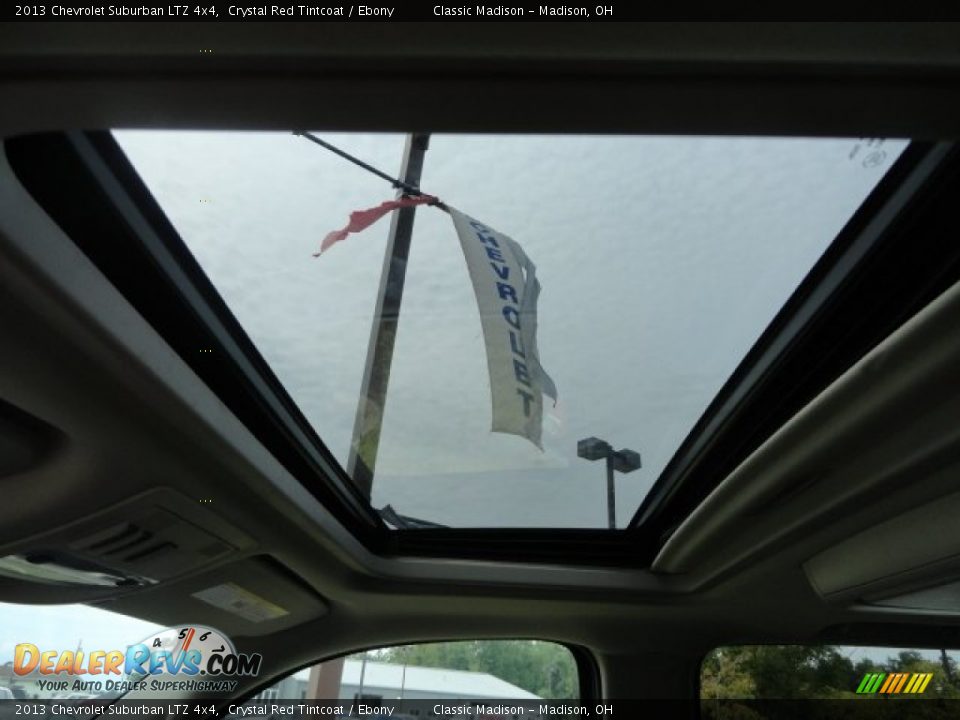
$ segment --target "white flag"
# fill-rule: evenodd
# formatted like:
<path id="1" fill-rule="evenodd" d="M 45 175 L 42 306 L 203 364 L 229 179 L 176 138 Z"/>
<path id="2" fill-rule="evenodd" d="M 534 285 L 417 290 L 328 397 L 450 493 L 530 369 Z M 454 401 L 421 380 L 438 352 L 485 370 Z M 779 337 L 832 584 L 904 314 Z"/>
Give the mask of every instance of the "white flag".
<path id="1" fill-rule="evenodd" d="M 556 401 L 557 391 L 553 382 L 540 365 L 536 341 L 537 319 L 537 301 L 540 289 L 535 266 L 515 241 L 451 207 L 450 212 L 463 250 L 479 308 L 486 350 L 492 401 L 492 431 L 524 436 L 542 450 L 543 395 Z"/>

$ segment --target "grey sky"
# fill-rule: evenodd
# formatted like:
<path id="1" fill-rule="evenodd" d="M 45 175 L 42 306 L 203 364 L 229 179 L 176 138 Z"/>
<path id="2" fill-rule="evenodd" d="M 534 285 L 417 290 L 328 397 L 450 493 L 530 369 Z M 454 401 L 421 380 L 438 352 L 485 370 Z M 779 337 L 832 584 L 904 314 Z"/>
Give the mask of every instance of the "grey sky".
<path id="1" fill-rule="evenodd" d="M 81 605 L 22 605 L 0 602 L 0 626 L 3 630 L 0 640 L 0 664 L 13 660 L 15 645 L 22 643 L 32 643 L 42 650 L 75 650 L 80 643 L 86 652 L 96 650 L 125 650 L 127 646 L 140 642 L 159 627 L 154 624 L 97 608 Z"/>
<path id="2" fill-rule="evenodd" d="M 392 504 L 401 513 L 456 526 L 535 526 L 604 527 L 606 519 L 602 466 L 576 458 L 576 441 L 591 434 L 642 452 L 644 468 L 618 480 L 618 524 L 623 527 L 698 417 L 779 308 L 906 144 L 888 140 L 879 149 L 855 140 L 810 139 L 433 136 L 425 164 L 422 188 L 519 242 L 534 261 L 543 287 L 539 307 L 540 358 L 559 388 L 559 404 L 546 403 L 543 453 L 522 438 L 490 433 L 489 388 L 478 313 L 451 219 L 436 208 L 418 209 L 373 495 L 374 505 Z M 338 460 L 346 463 L 389 219 L 339 244 L 317 260 L 311 257 L 326 232 L 344 226 L 349 213 L 393 197 L 389 185 L 300 138 L 287 134 L 156 132 L 120 132 L 120 143 L 241 323 Z M 399 168 L 403 136 L 321 134 L 325 138 L 393 174 Z"/>

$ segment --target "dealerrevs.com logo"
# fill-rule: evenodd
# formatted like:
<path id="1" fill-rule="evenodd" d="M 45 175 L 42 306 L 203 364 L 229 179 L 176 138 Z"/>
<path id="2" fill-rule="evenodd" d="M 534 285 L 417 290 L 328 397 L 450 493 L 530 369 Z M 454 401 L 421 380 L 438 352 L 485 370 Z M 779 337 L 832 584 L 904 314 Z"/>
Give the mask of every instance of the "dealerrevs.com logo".
<path id="1" fill-rule="evenodd" d="M 43 690 L 71 690 L 87 692 L 174 691 L 224 691 L 234 689 L 238 682 L 231 677 L 259 675 L 263 657 L 258 653 L 238 653 L 230 639 L 215 629 L 198 625 L 167 628 L 150 637 L 123 650 L 68 650 L 42 649 L 32 643 L 20 643 L 15 646 L 13 670 L 17 676 L 37 676 L 38 687 Z"/>

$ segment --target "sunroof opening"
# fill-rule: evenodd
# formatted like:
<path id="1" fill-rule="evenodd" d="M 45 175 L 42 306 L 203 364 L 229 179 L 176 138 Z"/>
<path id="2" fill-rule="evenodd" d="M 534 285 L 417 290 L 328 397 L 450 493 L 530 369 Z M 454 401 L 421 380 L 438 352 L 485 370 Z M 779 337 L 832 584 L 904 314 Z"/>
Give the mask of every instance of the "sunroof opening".
<path id="1" fill-rule="evenodd" d="M 114 135 L 182 239 L 328 448 L 344 468 L 371 467 L 370 501 L 396 527 L 623 528 L 727 378 L 908 143 L 902 140 L 731 137 L 433 135 L 424 156 L 420 188 L 443 202 L 394 212 L 314 257 L 326 235 L 344 226 L 350 212 L 372 208 L 397 195 L 382 178 L 292 133 L 118 131 Z M 388 380 L 384 396 L 364 385 L 364 369 L 383 326 L 374 312 L 389 263 L 383 262 L 394 215 L 415 213 Z M 317 134 L 356 159 L 399 177 L 407 137 L 387 134 Z"/>

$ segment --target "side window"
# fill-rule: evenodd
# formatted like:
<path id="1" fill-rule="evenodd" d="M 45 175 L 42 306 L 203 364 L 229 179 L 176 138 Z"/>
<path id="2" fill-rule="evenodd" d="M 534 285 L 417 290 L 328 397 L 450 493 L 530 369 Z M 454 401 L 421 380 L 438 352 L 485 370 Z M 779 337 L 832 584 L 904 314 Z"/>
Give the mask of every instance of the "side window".
<path id="1" fill-rule="evenodd" d="M 747 708 L 778 700 L 878 700 L 904 698 L 960 698 L 960 674 L 957 667 L 960 653 L 946 649 L 915 649 L 857 646 L 813 645 L 808 646 L 767 645 L 724 647 L 709 652 L 701 665 L 700 690 L 703 717 L 727 717 L 736 704 Z"/>
<path id="2" fill-rule="evenodd" d="M 327 661 L 292 674 L 258 694 L 254 700 L 294 699 L 343 700 L 375 706 L 385 701 L 410 700 L 450 701 L 473 700 L 510 701 L 549 699 L 579 699 L 578 664 L 565 646 L 550 642 L 525 640 L 480 640 L 469 641 L 406 645 L 371 650 Z M 419 715 L 426 709 L 413 705 L 409 710 Z"/>
<path id="3" fill-rule="evenodd" d="M 117 698 L 126 692 L 122 687 L 124 677 L 122 664 L 112 673 L 105 671 L 102 659 L 105 653 L 113 651 L 118 655 L 133 645 L 143 642 L 165 628 L 155 624 L 87 605 L 37 605 L 0 603 L 0 701 L 10 699 L 51 701 L 74 700 L 105 700 Z M 81 673 L 51 670 L 53 666 L 64 662 L 70 667 L 80 667 Z M 44 668 L 41 660 L 45 656 L 51 667 Z M 98 665 L 94 660 L 99 651 L 101 659 Z"/>

